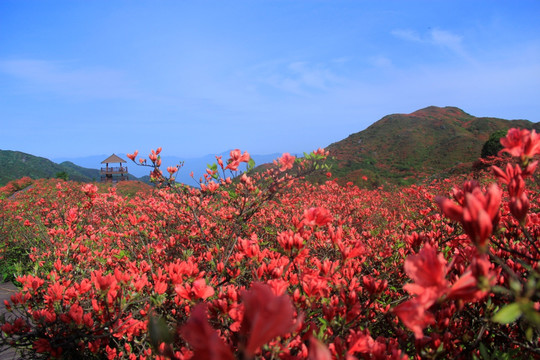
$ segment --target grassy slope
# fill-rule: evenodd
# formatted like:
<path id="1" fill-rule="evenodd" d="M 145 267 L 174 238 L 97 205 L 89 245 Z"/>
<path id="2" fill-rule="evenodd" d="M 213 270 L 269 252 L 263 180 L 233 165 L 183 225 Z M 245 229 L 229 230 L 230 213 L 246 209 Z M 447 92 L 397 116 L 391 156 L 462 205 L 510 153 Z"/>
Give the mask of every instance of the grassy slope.
<path id="1" fill-rule="evenodd" d="M 88 169 L 80 167 L 72 163 L 66 162 L 61 164 L 57 164 L 47 159 L 16 151 L 0 150 L 0 186 L 4 185 L 10 181 L 26 176 L 36 179 L 43 178 L 54 178 L 59 172 L 66 172 L 71 180 L 86 182 L 100 179 L 98 169 Z"/>
<path id="2" fill-rule="evenodd" d="M 492 132 L 513 127 L 534 128 L 540 131 L 540 124 L 535 124 L 525 120 L 507 120 L 495 118 L 477 118 L 454 107 L 441 108 L 432 106 L 409 114 L 395 114 L 386 116 L 363 131 L 351 135 L 345 139 L 327 147 L 334 159 L 332 173 L 344 181 L 361 182 L 361 176 L 365 175 L 377 183 L 389 181 L 396 183 L 408 183 L 422 177 L 442 173 L 463 163 L 469 163 L 478 159 L 483 145 Z"/>

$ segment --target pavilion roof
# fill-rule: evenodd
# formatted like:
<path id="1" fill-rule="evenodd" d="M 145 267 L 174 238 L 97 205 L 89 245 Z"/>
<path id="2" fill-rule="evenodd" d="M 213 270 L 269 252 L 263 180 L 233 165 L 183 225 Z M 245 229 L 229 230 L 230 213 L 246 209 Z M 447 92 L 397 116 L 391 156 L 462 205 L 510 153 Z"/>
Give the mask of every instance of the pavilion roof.
<path id="1" fill-rule="evenodd" d="M 114 154 L 113 154 L 106 159 L 101 162 L 102 164 L 107 163 L 127 163 L 127 161 Z"/>

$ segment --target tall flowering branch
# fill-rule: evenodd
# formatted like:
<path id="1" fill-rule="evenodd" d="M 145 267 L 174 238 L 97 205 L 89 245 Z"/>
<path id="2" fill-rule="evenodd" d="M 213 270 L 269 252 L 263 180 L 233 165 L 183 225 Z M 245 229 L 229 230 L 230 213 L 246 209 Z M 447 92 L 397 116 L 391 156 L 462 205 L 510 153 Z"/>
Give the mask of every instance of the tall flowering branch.
<path id="1" fill-rule="evenodd" d="M 504 148 L 501 153 L 505 152 L 520 159 L 519 165 L 515 165 L 507 164 L 505 170 L 495 166 L 492 167 L 493 172 L 499 181 L 507 185 L 508 193 L 510 197 L 509 208 L 511 213 L 522 226 L 527 222 L 527 214 L 530 208 L 530 204 L 525 187 L 525 178 L 532 175 L 535 171 L 539 161 L 531 161 L 535 155 L 540 154 L 540 135 L 536 134 L 535 130 L 531 131 L 524 129 L 519 129 L 513 128 L 508 131 L 508 135 L 500 140 Z"/>
<path id="2" fill-rule="evenodd" d="M 517 219 L 519 223 L 524 224 L 527 220 L 527 215 L 530 205 L 525 188 L 525 183 L 524 179 L 534 173 L 539 161 L 532 161 L 533 157 L 540 153 L 540 136 L 534 131 L 513 128 L 509 130 L 507 136 L 500 140 L 504 148 L 501 153 L 505 152 L 519 159 L 520 163 L 514 166 L 507 164 L 505 170 L 503 170 L 496 166 L 492 167 L 493 172 L 502 183 L 506 184 L 510 198 L 509 208 L 513 216 Z"/>
<path id="3" fill-rule="evenodd" d="M 492 281 L 493 275 L 489 269 L 489 262 L 484 256 L 478 256 L 474 258 L 469 268 L 452 284 L 446 277 L 450 267 L 442 254 L 437 252 L 433 246 L 427 243 L 419 253 L 406 258 L 404 266 L 406 274 L 414 281 L 402 287 L 413 297 L 397 306 L 393 311 L 414 334 L 416 339 L 423 339 L 423 329 L 430 325 L 435 324 L 435 316 L 429 309 L 437 303 L 451 300 L 468 301 L 476 301 L 484 297 L 487 293 L 478 285 L 486 279 Z"/>
<path id="4" fill-rule="evenodd" d="M 503 149 L 499 154 L 508 153 L 518 159 L 518 165 L 507 164 L 504 170 L 496 166 L 492 166 L 492 171 L 501 184 L 505 184 L 510 199 L 508 205 L 511 214 L 519 223 L 523 238 L 517 238 L 511 243 L 507 237 L 500 240 L 494 237 L 492 242 L 496 247 L 493 253 L 487 249 L 487 242 L 499 220 L 499 208 L 501 203 L 502 193 L 498 186 L 493 184 L 488 187 L 487 191 L 480 189 L 477 182 L 466 182 L 461 189 L 454 188 L 453 195 L 456 202 L 440 197 L 436 199 L 443 213 L 449 218 L 461 223 L 465 232 L 473 242 L 481 253 L 487 253 L 490 259 L 500 267 L 509 278 L 508 289 L 504 289 L 503 293 L 514 297 L 515 302 L 504 305 L 491 319 L 496 323 L 509 324 L 523 316 L 530 327 L 528 336 L 533 333 L 533 327 L 540 328 L 540 314 L 537 310 L 538 289 L 536 285 L 540 276 L 537 269 L 539 251 L 538 240 L 530 236 L 526 228 L 530 204 L 527 194 L 525 178 L 535 173 L 538 162 L 532 159 L 540 153 L 540 137 L 536 132 L 523 129 L 510 129 L 506 137 L 500 139 Z M 489 265 L 488 259 L 476 256 L 471 263 L 472 270 L 463 275 L 454 285 L 454 295 L 448 294 L 448 298 L 468 292 L 473 278 L 492 278 L 485 275 Z M 515 266 L 516 262 L 512 259 L 504 260 L 499 256 L 504 253 L 519 256 L 519 266 Z M 416 324 L 415 335 L 420 335 L 421 328 Z M 489 288 L 495 284 L 491 281 L 482 283 Z M 521 265 L 526 267 L 530 273 L 522 273 Z M 398 309 L 403 313 L 406 305 Z M 534 257 L 530 250 L 537 251 Z M 529 250 L 523 245 L 528 242 Z M 508 222 L 506 227 L 513 227 Z M 427 317 L 428 322 L 432 319 Z"/>
<path id="5" fill-rule="evenodd" d="M 443 197 L 438 197 L 436 200 L 444 215 L 453 220 L 461 223 L 465 232 L 482 253 L 487 251 L 487 241 L 498 224 L 499 218 L 499 212 L 502 194 L 497 185 L 491 184 L 487 190 L 482 190 L 476 182 L 471 181 L 465 183 L 461 189 L 454 188 L 453 195 L 457 203 Z"/>

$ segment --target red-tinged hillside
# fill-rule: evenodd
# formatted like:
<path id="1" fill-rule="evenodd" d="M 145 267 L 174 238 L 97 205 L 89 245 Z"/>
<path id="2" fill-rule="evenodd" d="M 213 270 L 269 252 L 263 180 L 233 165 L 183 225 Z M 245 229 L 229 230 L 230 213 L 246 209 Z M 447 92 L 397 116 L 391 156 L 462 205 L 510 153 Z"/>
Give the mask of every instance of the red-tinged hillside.
<path id="1" fill-rule="evenodd" d="M 480 157 L 482 147 L 492 133 L 514 127 L 540 130 L 540 123 L 535 123 L 525 120 L 509 120 L 487 117 L 475 117 L 456 107 L 439 107 L 431 106 L 408 114 L 393 114 L 384 117 L 366 129 L 330 145 L 326 149 L 330 152 L 333 174 L 343 182 L 351 181 L 357 184 L 365 183 L 362 177 L 367 176 L 371 184 L 387 183 L 412 183 L 426 177 L 445 174 L 451 172 L 470 171 L 470 164 Z"/>

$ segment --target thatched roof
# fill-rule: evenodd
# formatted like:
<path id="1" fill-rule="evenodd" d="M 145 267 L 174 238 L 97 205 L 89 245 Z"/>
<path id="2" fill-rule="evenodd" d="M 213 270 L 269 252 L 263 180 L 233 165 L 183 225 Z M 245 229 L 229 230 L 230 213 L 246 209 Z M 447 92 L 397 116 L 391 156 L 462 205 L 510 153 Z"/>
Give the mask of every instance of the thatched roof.
<path id="1" fill-rule="evenodd" d="M 102 164 L 107 163 L 127 163 L 127 161 L 121 158 L 114 154 L 113 154 L 106 159 L 101 162 Z"/>

